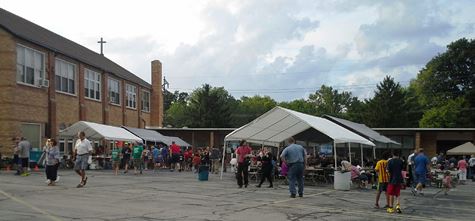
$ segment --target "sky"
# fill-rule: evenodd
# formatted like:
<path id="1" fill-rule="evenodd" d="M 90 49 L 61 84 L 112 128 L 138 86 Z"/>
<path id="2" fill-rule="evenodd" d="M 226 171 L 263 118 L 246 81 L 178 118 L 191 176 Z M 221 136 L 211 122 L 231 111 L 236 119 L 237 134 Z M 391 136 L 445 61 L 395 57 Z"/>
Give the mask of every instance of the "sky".
<path id="1" fill-rule="evenodd" d="M 139 0 L 135 1 L 113 0 L 96 1 L 92 0 L 71 1 L 57 0 L 28 1 L 22 0 L 0 0 L 0 7 L 99 53 L 100 46 L 97 42 L 102 36 L 107 43 L 103 46 L 105 56 L 147 81 L 151 79 L 150 61 L 159 59 L 162 63 L 163 73 L 169 84 L 169 89 L 190 92 L 206 83 L 226 89 L 235 97 L 258 95 L 268 95 L 280 102 L 308 97 L 324 84 L 339 90 L 349 91 L 362 99 L 371 98 L 377 85 L 387 74 L 406 87 L 425 64 L 433 57 L 446 50 L 446 45 L 460 38 L 475 38 L 475 0 L 444 1 L 422 0 L 415 1 L 371 0 L 350 1 L 336 0 L 206 0 Z"/>

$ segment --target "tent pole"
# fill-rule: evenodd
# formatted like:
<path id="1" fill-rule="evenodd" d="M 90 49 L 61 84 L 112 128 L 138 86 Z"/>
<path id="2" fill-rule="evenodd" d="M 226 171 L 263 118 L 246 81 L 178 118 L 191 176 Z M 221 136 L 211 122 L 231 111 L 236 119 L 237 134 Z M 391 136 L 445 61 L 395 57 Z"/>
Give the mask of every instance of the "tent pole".
<path id="1" fill-rule="evenodd" d="M 361 166 L 364 167 L 364 163 L 363 152 L 363 147 L 361 143 L 359 144 L 360 148 L 360 154 L 361 162 Z"/>
<path id="2" fill-rule="evenodd" d="M 373 160 L 376 159 L 375 145 L 374 147 L 373 145 Z"/>
<path id="3" fill-rule="evenodd" d="M 225 158 L 227 143 L 226 139 L 224 142 L 223 151 L 222 162 L 221 169 L 220 180 L 222 180 L 224 170 Z"/>
<path id="4" fill-rule="evenodd" d="M 334 155 L 334 159 L 335 167 L 335 171 L 337 168 L 337 158 L 336 145 L 334 141 L 333 143 L 333 147 L 334 151 L 333 149 Z"/>
<path id="5" fill-rule="evenodd" d="M 347 143 L 348 145 L 348 152 L 349 162 L 352 163 L 351 152 L 351 143 Z"/>

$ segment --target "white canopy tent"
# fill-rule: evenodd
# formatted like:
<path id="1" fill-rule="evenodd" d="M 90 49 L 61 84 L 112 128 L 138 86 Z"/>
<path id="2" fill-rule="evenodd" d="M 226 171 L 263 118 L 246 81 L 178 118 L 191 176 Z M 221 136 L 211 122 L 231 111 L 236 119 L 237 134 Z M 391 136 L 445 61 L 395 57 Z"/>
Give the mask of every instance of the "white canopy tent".
<path id="1" fill-rule="evenodd" d="M 470 142 L 467 142 L 463 144 L 453 148 L 447 151 L 447 155 L 468 155 L 475 154 L 475 146 L 474 144 Z"/>
<path id="2" fill-rule="evenodd" d="M 83 131 L 88 139 L 97 140 L 103 139 L 113 141 L 120 141 L 135 142 L 142 143 L 142 139 L 136 136 L 123 128 L 84 121 L 78 121 L 69 127 L 65 129 L 60 131 L 59 136 L 62 137 L 76 137 L 79 132 Z"/>
<path id="3" fill-rule="evenodd" d="M 335 169 L 337 167 L 336 158 L 336 143 L 356 143 L 375 146 L 375 144 L 355 133 L 329 120 L 322 118 L 294 111 L 280 107 L 276 107 L 265 113 L 253 121 L 237 129 L 226 136 L 224 141 L 239 140 L 245 140 L 252 143 L 255 143 L 277 147 L 284 141 L 289 138 L 307 130 L 313 128 L 332 139 L 334 144 Z M 225 148 L 223 151 L 223 157 L 224 159 Z M 222 166 L 224 168 L 224 160 Z M 223 147 L 226 148 L 226 143 Z"/>

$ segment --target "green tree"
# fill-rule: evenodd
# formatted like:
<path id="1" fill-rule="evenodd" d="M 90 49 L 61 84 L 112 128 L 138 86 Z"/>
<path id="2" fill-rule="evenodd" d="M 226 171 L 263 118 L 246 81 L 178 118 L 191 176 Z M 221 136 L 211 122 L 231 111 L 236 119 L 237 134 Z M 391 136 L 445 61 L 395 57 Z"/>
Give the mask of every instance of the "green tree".
<path id="1" fill-rule="evenodd" d="M 238 127 L 248 123 L 261 115 L 275 107 L 278 104 L 275 100 L 268 96 L 262 96 L 256 95 L 252 97 L 243 96 L 238 103 L 237 107 L 234 111 L 233 116 L 233 122 L 234 120 L 233 126 Z"/>
<path id="2" fill-rule="evenodd" d="M 236 106 L 236 100 L 222 87 L 213 87 L 208 84 L 206 84 L 199 88 L 193 91 L 190 96 L 188 105 L 187 112 L 191 119 L 190 127 L 228 127 L 232 126 L 232 114 L 233 110 Z"/>
<path id="3" fill-rule="evenodd" d="M 164 118 L 164 124 L 165 126 L 178 127 L 182 127 L 189 126 L 192 124 L 192 120 L 190 116 L 188 114 L 188 108 L 186 103 L 184 102 L 175 102 L 170 105 L 170 107 L 166 110 Z"/>
<path id="4" fill-rule="evenodd" d="M 431 112 L 429 115 L 436 113 L 442 114 L 447 112 L 442 111 L 449 100 L 456 100 L 460 97 L 464 97 L 465 104 L 462 106 L 458 117 L 451 119 L 455 120 L 455 124 L 450 124 L 459 127 L 475 127 L 475 40 L 468 40 L 463 38 L 451 43 L 447 47 L 447 51 L 438 55 L 429 61 L 423 69 L 419 73 L 416 80 L 412 83 L 419 98 L 419 102 L 424 109 Z M 443 116 L 431 119 L 442 121 L 439 123 L 433 123 L 443 125 L 445 121 Z M 434 111 L 434 108 L 441 108 L 441 111 Z M 451 118 L 451 116 L 446 117 Z"/>
<path id="5" fill-rule="evenodd" d="M 309 102 L 313 103 L 316 109 L 316 115 L 321 115 L 328 114 L 333 116 L 342 117 L 349 107 L 351 103 L 352 99 L 351 92 L 343 92 L 341 93 L 331 87 L 326 86 L 322 85 L 320 89 L 315 92 L 316 93 L 309 96 Z"/>
<path id="6" fill-rule="evenodd" d="M 285 108 L 300 112 L 312 115 L 315 115 L 317 111 L 315 105 L 308 101 L 303 99 L 298 99 L 288 102 L 281 102 L 279 105 Z"/>
<path id="7" fill-rule="evenodd" d="M 386 76 L 383 81 L 378 84 L 375 93 L 374 97 L 367 101 L 367 105 L 366 114 L 364 118 L 365 119 L 364 123 L 371 127 L 404 127 L 408 124 L 406 120 L 407 115 L 405 101 L 405 94 L 403 89 L 400 84 L 395 82 L 393 78 L 389 76 Z"/>
<path id="8" fill-rule="evenodd" d="M 428 110 L 424 113 L 423 117 L 420 121 L 420 127 L 430 128 L 434 128 L 457 127 L 457 120 L 459 117 L 462 110 L 465 105 L 465 101 L 463 97 L 460 97 L 453 100 L 452 99 L 447 101 L 446 104 L 440 106 L 434 107 Z"/>

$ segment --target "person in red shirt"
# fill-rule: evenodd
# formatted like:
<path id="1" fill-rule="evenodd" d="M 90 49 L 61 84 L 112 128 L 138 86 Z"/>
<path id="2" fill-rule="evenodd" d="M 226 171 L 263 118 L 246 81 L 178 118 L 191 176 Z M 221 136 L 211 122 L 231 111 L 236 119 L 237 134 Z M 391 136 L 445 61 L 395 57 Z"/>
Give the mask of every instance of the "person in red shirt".
<path id="1" fill-rule="evenodd" d="M 191 166 L 192 157 L 193 157 L 192 149 L 190 148 L 184 152 L 184 159 L 185 161 L 184 166 L 184 170 L 186 171 L 190 170 Z"/>
<path id="2" fill-rule="evenodd" d="M 178 144 L 177 146 L 173 140 L 172 143 L 170 146 L 170 152 L 172 157 L 170 167 L 170 171 L 174 171 L 174 169 L 178 168 L 179 171 L 181 171 L 181 169 L 179 165 L 180 161 L 181 148 Z"/>
<path id="3" fill-rule="evenodd" d="M 238 161 L 238 166 L 237 173 L 236 178 L 237 176 L 237 181 L 239 188 L 242 188 L 243 184 L 246 189 L 248 185 L 248 169 L 250 162 L 249 163 L 249 158 L 251 154 L 251 148 L 250 148 L 245 140 L 240 141 L 240 146 L 236 149 L 236 153 Z"/>
<path id="4" fill-rule="evenodd" d="M 465 160 L 465 156 L 459 159 L 457 166 L 459 174 L 459 184 L 465 184 L 466 179 L 467 175 L 467 167 L 468 165 L 466 161 Z"/>

